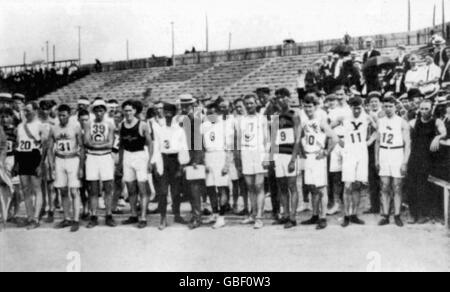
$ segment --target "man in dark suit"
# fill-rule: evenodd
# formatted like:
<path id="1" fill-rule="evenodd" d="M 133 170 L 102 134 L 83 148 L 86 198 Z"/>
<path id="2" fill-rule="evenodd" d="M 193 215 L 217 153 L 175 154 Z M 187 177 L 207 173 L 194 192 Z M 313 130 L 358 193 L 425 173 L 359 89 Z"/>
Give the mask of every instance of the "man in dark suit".
<path id="1" fill-rule="evenodd" d="M 364 53 L 363 58 L 363 64 L 365 64 L 369 59 L 374 57 L 381 56 L 381 53 L 374 48 L 374 42 L 372 38 L 369 38 L 365 40 L 367 51 Z"/>
<path id="2" fill-rule="evenodd" d="M 434 60 L 435 64 L 441 68 L 443 70 L 447 64 L 449 60 L 449 58 L 446 51 L 446 44 L 445 40 L 441 37 L 437 37 L 433 42 L 434 49 L 435 53 L 434 56 Z"/>
<path id="3" fill-rule="evenodd" d="M 406 53 L 406 48 L 405 46 L 400 44 L 400 45 L 397 46 L 398 51 L 398 55 L 395 60 L 397 64 L 397 66 L 401 66 L 404 73 L 410 70 L 411 68 L 411 66 L 409 62 L 410 55 Z"/>

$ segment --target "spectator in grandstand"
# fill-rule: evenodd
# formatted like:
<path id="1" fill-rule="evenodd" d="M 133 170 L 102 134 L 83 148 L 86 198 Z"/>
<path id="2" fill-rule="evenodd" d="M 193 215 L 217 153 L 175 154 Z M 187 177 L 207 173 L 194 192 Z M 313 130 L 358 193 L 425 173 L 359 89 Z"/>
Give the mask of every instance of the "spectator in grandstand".
<path id="1" fill-rule="evenodd" d="M 303 99 L 306 94 L 306 77 L 308 73 L 306 74 L 304 74 L 303 70 L 298 70 L 297 81 L 297 92 L 299 100 L 303 100 Z M 313 78 L 316 76 L 310 76 L 310 78 L 313 77 Z M 315 80 L 313 79 L 312 81 L 314 82 Z"/>
<path id="2" fill-rule="evenodd" d="M 436 37 L 433 42 L 434 50 L 434 63 L 442 69 L 444 69 L 447 64 L 449 60 L 449 58 L 446 51 L 446 44 L 445 40 L 441 37 Z"/>
<path id="3" fill-rule="evenodd" d="M 397 66 L 393 71 L 384 78 L 385 82 L 384 86 L 383 87 L 384 92 L 394 92 L 396 97 L 399 97 L 405 93 L 406 93 L 406 87 L 404 82 L 405 76 L 403 69 L 404 70 L 402 66 Z"/>
<path id="4" fill-rule="evenodd" d="M 374 40 L 371 38 L 369 38 L 365 40 L 365 42 L 367 50 L 364 54 L 363 57 L 363 63 L 365 64 L 369 59 L 374 57 L 381 56 L 381 53 L 374 48 Z"/>
<path id="5" fill-rule="evenodd" d="M 408 91 L 413 88 L 418 88 L 420 87 L 420 83 L 424 81 L 423 80 L 424 75 L 420 69 L 418 65 L 419 59 L 417 55 L 412 55 L 409 60 L 411 67 L 411 69 L 406 73 L 405 80 L 405 85 Z"/>
<path id="6" fill-rule="evenodd" d="M 322 81 L 323 77 L 321 74 L 321 69 L 323 65 L 322 61 L 320 60 L 319 60 L 314 63 L 313 67 L 306 72 L 305 77 L 304 84 L 305 82 L 305 91 L 308 93 L 318 91 L 316 90 L 322 89 Z M 303 98 L 305 96 L 302 96 L 302 100 Z M 300 94 L 299 97 L 300 99 Z"/>
<path id="7" fill-rule="evenodd" d="M 424 94 L 428 94 L 435 91 L 439 89 L 439 83 L 442 73 L 442 71 L 440 67 L 435 64 L 433 60 L 433 56 L 430 54 L 425 57 L 425 59 L 426 65 L 421 69 L 423 75 L 422 79 L 424 81 L 420 82 L 419 81 L 419 85 L 421 90 Z"/>
<path id="8" fill-rule="evenodd" d="M 25 101 L 26 99 L 24 95 L 19 93 L 15 93 L 17 94 L 13 94 L 13 108 L 15 116 L 15 119 L 17 124 L 25 120 L 24 110 L 25 106 Z"/>
<path id="9" fill-rule="evenodd" d="M 343 65 L 340 77 L 339 76 L 340 81 L 339 83 L 347 87 L 348 88 L 350 88 L 354 86 L 356 87 L 358 91 L 360 91 L 362 86 L 361 83 L 361 73 L 356 64 L 353 60 L 351 56 L 351 55 L 347 56 L 343 59 Z"/>
<path id="10" fill-rule="evenodd" d="M 100 60 L 96 59 L 95 62 L 94 68 L 95 72 L 102 72 L 102 62 L 101 64 Z"/>
<path id="11" fill-rule="evenodd" d="M 409 57 L 411 57 L 407 54 L 406 53 L 406 48 L 405 46 L 400 44 L 400 45 L 397 46 L 398 54 L 398 55 L 395 60 L 397 64 L 397 66 L 401 66 L 405 73 L 406 72 L 411 68 L 409 61 Z"/>

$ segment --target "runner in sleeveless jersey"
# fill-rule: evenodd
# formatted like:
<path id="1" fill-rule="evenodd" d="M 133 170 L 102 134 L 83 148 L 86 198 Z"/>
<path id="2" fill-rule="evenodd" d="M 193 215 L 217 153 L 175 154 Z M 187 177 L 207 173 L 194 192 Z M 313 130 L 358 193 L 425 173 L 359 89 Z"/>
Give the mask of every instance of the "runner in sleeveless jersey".
<path id="1" fill-rule="evenodd" d="M 234 202 L 233 207 L 235 209 L 235 215 L 242 216 L 249 216 L 248 194 L 245 179 L 242 173 L 243 172 L 239 172 L 236 166 L 236 157 L 240 157 L 240 154 L 236 147 L 234 147 L 234 152 L 233 159 L 232 163 L 230 167 L 230 178 L 232 179 L 233 197 Z M 234 141 L 233 145 L 237 145 L 237 136 L 236 129 L 239 122 L 242 117 L 246 115 L 245 105 L 243 99 L 240 98 L 234 101 L 234 115 L 233 136 Z M 241 211 L 238 210 L 238 200 L 241 195 L 244 202 L 244 209 Z M 237 176 L 237 180 L 233 179 Z"/>
<path id="2" fill-rule="evenodd" d="M 11 178 L 6 168 L 6 158 L 8 143 L 6 135 L 4 132 L 3 127 L 0 127 L 0 218 L 3 224 L 0 227 L 0 232 L 6 227 L 6 223 L 8 218 L 8 211 L 9 205 L 12 199 L 12 194 L 13 190 L 12 185 Z"/>
<path id="3" fill-rule="evenodd" d="M 80 225 L 80 215 L 81 203 L 79 190 L 81 186 L 80 180 L 83 176 L 84 164 L 84 152 L 83 139 L 81 130 L 81 126 L 77 123 L 69 122 L 70 118 L 71 108 L 67 105 L 63 104 L 58 107 L 58 117 L 59 123 L 51 128 L 49 140 L 49 147 L 53 151 L 49 151 L 51 168 L 55 170 L 55 180 L 54 185 L 58 190 L 61 195 L 64 214 L 64 220 L 58 224 L 55 228 L 60 229 L 71 227 L 71 232 L 78 232 Z M 71 219 L 71 211 L 73 210 L 73 216 Z"/>
<path id="4" fill-rule="evenodd" d="M 106 209 L 106 215 L 105 222 L 108 227 L 115 227 L 116 225 L 112 215 L 113 184 L 114 176 L 114 161 L 112 155 L 112 151 L 114 140 L 114 135 L 115 127 L 113 123 L 105 119 L 106 107 L 106 102 L 98 97 L 93 104 L 93 111 L 95 116 L 94 120 L 87 123 L 84 130 L 84 141 L 86 149 L 86 179 L 89 183 L 91 216 L 88 228 L 93 228 L 98 225 L 97 209 L 100 192 L 100 182 L 103 184 Z"/>
<path id="5" fill-rule="evenodd" d="M 221 228 L 225 226 L 225 215 L 228 196 L 227 191 L 230 183 L 229 172 L 233 155 L 231 151 L 233 143 L 234 136 L 227 126 L 227 122 L 223 120 L 219 113 L 219 109 L 217 103 L 212 103 L 207 106 L 207 113 L 206 118 L 202 125 L 201 130 L 203 138 L 203 146 L 205 150 L 206 180 L 207 193 L 210 199 L 213 211 L 212 218 L 207 223 L 215 223 L 213 227 L 215 229 Z"/>
<path id="6" fill-rule="evenodd" d="M 376 148 L 376 162 L 382 185 L 382 202 L 383 210 L 382 214 L 383 218 L 379 223 L 380 226 L 388 225 L 390 221 L 391 201 L 394 200 L 395 218 L 395 224 L 400 227 L 404 225 L 400 217 L 401 213 L 402 197 L 402 183 L 407 170 L 407 165 L 410 155 L 411 149 L 410 128 L 409 124 L 395 113 L 396 107 L 396 100 L 392 97 L 388 97 L 383 100 L 384 107 L 386 116 L 378 120 L 378 134 Z"/>
<path id="7" fill-rule="evenodd" d="M 151 158 L 153 154 L 153 143 L 148 125 L 144 122 L 140 121 L 137 117 L 142 112 L 143 106 L 139 101 L 133 100 L 129 100 L 123 103 L 122 107 L 125 117 L 120 129 L 120 136 L 119 167 L 122 166 L 124 179 L 127 187 L 131 209 L 131 217 L 123 222 L 124 225 L 138 224 L 139 229 L 147 227 L 147 209 L 149 201 L 148 184 L 148 174 L 152 172 Z M 138 201 L 138 192 L 140 197 L 141 214 L 138 215 L 137 205 Z"/>
<path id="8" fill-rule="evenodd" d="M 264 177 L 269 166 L 268 162 L 269 158 L 270 140 L 267 120 L 265 116 L 258 114 L 256 97 L 252 95 L 248 95 L 244 98 L 247 115 L 240 119 L 237 130 L 237 144 L 240 154 L 239 161 L 235 164 L 241 169 L 246 181 L 252 207 L 252 212 L 249 218 L 245 219 L 241 224 L 254 224 L 254 229 L 261 229 L 264 225 L 262 220 L 263 216 L 265 196 L 264 191 Z"/>
<path id="9" fill-rule="evenodd" d="M 25 117 L 25 121 L 18 126 L 17 135 L 16 162 L 18 166 L 18 174 L 20 178 L 22 189 L 24 196 L 27 215 L 27 222 L 23 225 L 29 229 L 35 229 L 40 226 L 39 219 L 43 203 L 43 197 L 41 185 L 42 181 L 42 169 L 46 158 L 47 150 L 47 144 L 48 136 L 47 127 L 40 122 L 37 116 L 39 108 L 37 102 L 28 102 L 25 106 L 24 111 Z"/>
<path id="10" fill-rule="evenodd" d="M 342 180 L 345 184 L 344 195 L 344 220 L 341 226 L 346 227 L 351 223 L 361 225 L 365 223 L 358 218 L 358 209 L 363 191 L 368 184 L 369 170 L 369 162 L 368 145 L 371 145 L 376 139 L 376 130 L 377 126 L 375 121 L 369 115 L 364 112 L 363 105 L 363 100 L 359 97 L 355 97 L 349 100 L 349 104 L 352 110 L 351 117 L 344 117 L 341 121 L 344 137 L 340 142 L 343 149 L 343 169 Z"/>
<path id="11" fill-rule="evenodd" d="M 275 168 L 277 183 L 284 214 L 273 224 L 282 225 L 287 229 L 297 226 L 296 215 L 299 202 L 299 196 L 297 184 L 297 178 L 299 174 L 297 159 L 298 159 L 300 150 L 300 143 L 295 143 L 300 141 L 301 133 L 300 112 L 290 107 L 291 101 L 291 97 L 288 89 L 281 89 L 277 91 L 276 101 L 280 110 L 276 113 L 272 119 L 272 143 L 271 156 L 270 161 L 275 161 Z"/>
<path id="12" fill-rule="evenodd" d="M 22 191 L 20 185 L 20 178 L 16 175 L 14 167 L 15 165 L 15 150 L 17 147 L 17 127 L 14 122 L 15 118 L 13 110 L 9 108 L 2 108 L 0 111 L 0 124 L 4 131 L 6 139 L 6 152 L 5 163 L 6 171 L 11 178 L 14 190 L 11 203 L 8 212 L 8 222 L 16 224 L 20 221 L 19 220 L 18 216 L 20 208 L 20 204 L 23 200 L 23 196 Z"/>
<path id="13" fill-rule="evenodd" d="M 112 151 L 113 158 L 115 166 L 114 183 L 113 210 L 113 214 L 123 214 L 120 204 L 125 205 L 122 198 L 122 194 L 124 189 L 123 174 L 123 169 L 120 165 L 119 161 L 120 139 L 120 128 L 124 118 L 124 114 L 120 111 L 116 111 L 114 115 L 114 126 L 115 124 L 114 141 Z"/>
<path id="14" fill-rule="evenodd" d="M 86 167 L 84 163 L 83 176 L 81 179 L 80 195 L 82 206 L 82 210 L 80 218 L 84 221 L 88 221 L 90 217 L 89 210 L 89 204 L 88 183 L 86 180 Z M 83 140 L 84 142 L 84 130 L 90 119 L 90 112 L 85 109 L 80 109 L 77 114 L 77 120 L 73 120 L 73 115 L 70 119 L 69 123 L 79 124 L 81 129 Z"/>
<path id="15" fill-rule="evenodd" d="M 316 94 L 309 94 L 305 97 L 304 104 L 304 110 L 306 115 L 306 119 L 302 120 L 303 133 L 302 142 L 305 161 L 305 172 L 304 183 L 312 194 L 313 212 L 313 217 L 309 220 L 302 222 L 302 225 L 313 225 L 317 224 L 317 229 L 320 230 L 327 227 L 327 215 L 328 197 L 326 191 L 328 184 L 328 177 L 327 158 L 337 143 L 339 139 L 325 120 L 318 115 L 316 106 L 318 102 Z M 327 144 L 327 137 L 329 140 Z"/>
<path id="16" fill-rule="evenodd" d="M 45 214 L 47 208 L 47 218 L 45 222 L 50 224 L 54 222 L 54 216 L 56 208 L 56 205 L 58 201 L 57 190 L 54 189 L 55 170 L 51 168 L 50 155 L 48 154 L 44 164 L 43 173 L 42 177 L 43 177 L 42 187 L 43 197 L 43 205 L 41 213 L 42 218 Z M 39 115 L 40 121 L 45 125 L 47 133 L 50 133 L 51 128 L 57 124 L 57 121 L 51 117 L 53 102 L 50 100 L 42 100 L 39 104 L 40 110 Z M 50 147 L 48 151 L 52 151 Z"/>

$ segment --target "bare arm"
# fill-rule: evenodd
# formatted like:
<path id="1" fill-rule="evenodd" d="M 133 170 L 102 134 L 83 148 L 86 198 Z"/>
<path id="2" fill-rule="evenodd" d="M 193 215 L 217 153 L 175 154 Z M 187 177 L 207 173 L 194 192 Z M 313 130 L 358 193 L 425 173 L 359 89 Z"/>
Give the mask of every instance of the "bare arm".
<path id="1" fill-rule="evenodd" d="M 294 118 L 294 137 L 295 141 L 293 153 L 291 158 L 291 162 L 295 162 L 300 155 L 301 147 L 301 143 L 302 131 L 300 114 L 297 112 L 296 116 Z"/>
<path id="2" fill-rule="evenodd" d="M 403 164 L 405 165 L 408 163 L 411 152 L 411 135 L 410 131 L 411 131 L 409 124 L 405 121 L 403 119 L 402 124 L 402 134 L 405 146 L 404 159 Z"/>
<path id="3" fill-rule="evenodd" d="M 80 171 L 82 171 L 84 170 L 85 160 L 85 149 L 83 141 L 83 136 L 82 132 L 81 127 L 78 127 L 78 132 L 77 130 L 76 137 L 77 143 L 79 147 L 80 151 Z"/>
<path id="4" fill-rule="evenodd" d="M 277 144 L 276 146 L 277 134 L 278 136 L 277 132 L 279 129 L 279 117 L 278 115 L 274 115 L 272 119 L 271 126 L 272 131 L 271 133 L 270 140 L 271 144 L 269 156 L 269 161 L 274 161 L 274 159 L 275 151 L 279 152 L 279 147 Z"/>
<path id="5" fill-rule="evenodd" d="M 321 126 L 326 135 L 329 139 L 328 148 L 327 150 L 328 154 L 332 152 L 334 148 L 338 143 L 339 142 L 339 138 L 335 132 L 333 130 L 327 123 L 324 122 L 323 121 Z"/>
<path id="6" fill-rule="evenodd" d="M 370 116 L 368 116 L 369 123 L 368 134 L 369 139 L 368 137 L 367 145 L 370 146 L 374 144 L 377 138 L 377 124 L 374 119 Z"/>
<path id="7" fill-rule="evenodd" d="M 150 162 L 153 155 L 153 141 L 151 137 L 150 128 L 148 124 L 143 122 L 141 122 L 141 130 L 143 134 L 143 135 L 146 139 L 146 141 L 149 157 L 149 162 Z"/>
<path id="8" fill-rule="evenodd" d="M 51 165 L 54 165 L 55 161 L 55 151 L 51 151 L 54 149 L 55 142 L 54 133 L 53 129 L 50 129 L 49 137 L 48 142 L 48 149 L 49 149 L 48 153 L 49 157 L 49 162 L 50 160 Z"/>
<path id="9" fill-rule="evenodd" d="M 7 154 L 7 138 L 5 133 L 4 132 L 3 127 L 0 126 L 0 162 L 3 167 L 4 167 Z"/>
<path id="10" fill-rule="evenodd" d="M 447 136 L 447 130 L 445 125 L 442 120 L 438 119 L 436 121 L 436 127 L 439 134 L 436 136 L 432 142 L 430 150 L 433 152 L 437 152 L 439 149 L 441 144 L 441 140 L 444 140 Z"/>

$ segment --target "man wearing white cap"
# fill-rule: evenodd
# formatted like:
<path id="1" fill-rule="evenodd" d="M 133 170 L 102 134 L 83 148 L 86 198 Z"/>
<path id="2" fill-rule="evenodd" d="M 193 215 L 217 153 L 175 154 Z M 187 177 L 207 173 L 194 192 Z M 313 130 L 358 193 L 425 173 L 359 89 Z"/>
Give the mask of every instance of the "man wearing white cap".
<path id="1" fill-rule="evenodd" d="M 107 110 L 106 102 L 102 99 L 98 98 L 93 102 L 93 111 L 95 115 L 95 119 L 86 124 L 84 130 L 84 141 L 87 152 L 86 161 L 86 179 L 90 185 L 90 196 L 91 218 L 87 227 L 92 228 L 98 225 L 97 209 L 100 192 L 100 182 L 103 182 L 106 208 L 106 226 L 115 227 L 116 225 L 112 215 L 113 184 L 114 176 L 114 161 L 112 155 L 112 151 L 114 140 L 115 125 L 111 122 L 105 119 L 105 115 Z"/>
<path id="2" fill-rule="evenodd" d="M 439 36 L 433 41 L 434 51 L 435 52 L 434 57 L 434 63 L 442 69 L 446 66 L 449 60 L 449 58 L 446 51 L 446 42 L 443 38 Z"/>
<path id="3" fill-rule="evenodd" d="M 85 110 L 89 111 L 90 102 L 88 98 L 84 96 L 82 96 L 78 99 L 77 104 L 77 111 L 71 116 L 70 120 L 71 124 L 73 122 L 78 122 L 78 114 L 80 111 L 81 110 Z M 90 120 L 92 120 L 95 118 L 94 114 L 90 113 Z"/>
<path id="4" fill-rule="evenodd" d="M 365 64 L 369 59 L 374 57 L 381 56 L 381 53 L 374 48 L 374 40 L 371 38 L 367 38 L 365 42 L 366 44 L 367 51 L 364 53 L 363 58 L 363 63 Z"/>
<path id="5" fill-rule="evenodd" d="M 185 170 L 185 177 L 183 181 L 183 196 L 190 200 L 193 216 L 189 225 L 191 229 L 198 227 L 199 220 L 201 213 L 201 199 L 206 189 L 205 185 L 206 173 L 205 176 L 190 175 L 199 172 L 204 166 L 204 153 L 202 148 L 201 119 L 200 115 L 196 111 L 195 105 L 197 104 L 197 100 L 190 94 L 184 94 L 179 97 L 178 103 L 181 108 L 181 115 L 178 116 L 178 123 L 184 130 L 189 148 L 190 159 Z M 175 216 L 175 222 L 181 224 L 185 224 L 187 223 L 179 214 Z"/>

